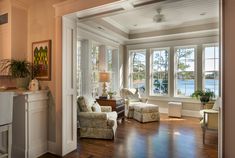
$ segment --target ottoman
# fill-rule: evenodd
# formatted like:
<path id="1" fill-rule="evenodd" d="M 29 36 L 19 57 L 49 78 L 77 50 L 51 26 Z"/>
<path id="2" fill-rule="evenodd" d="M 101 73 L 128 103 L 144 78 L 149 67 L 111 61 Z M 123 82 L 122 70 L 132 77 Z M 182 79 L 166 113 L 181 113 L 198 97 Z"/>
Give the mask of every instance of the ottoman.
<path id="1" fill-rule="evenodd" d="M 158 105 L 149 104 L 143 103 L 138 104 L 134 105 L 134 114 L 133 118 L 138 121 L 144 123 L 146 122 L 159 121 L 160 118 Z"/>
<path id="2" fill-rule="evenodd" d="M 169 105 L 168 110 L 168 116 L 171 117 L 181 117 L 182 105 L 182 103 L 180 102 L 168 102 L 168 107 Z"/>

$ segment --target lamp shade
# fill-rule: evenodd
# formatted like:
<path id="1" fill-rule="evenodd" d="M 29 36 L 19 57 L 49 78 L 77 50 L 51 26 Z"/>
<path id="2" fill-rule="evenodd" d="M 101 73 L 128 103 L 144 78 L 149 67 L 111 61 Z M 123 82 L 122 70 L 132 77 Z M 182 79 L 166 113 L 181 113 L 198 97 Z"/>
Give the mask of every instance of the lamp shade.
<path id="1" fill-rule="evenodd" d="M 102 82 L 110 82 L 110 74 L 107 72 L 100 72 L 99 75 L 99 81 Z"/>

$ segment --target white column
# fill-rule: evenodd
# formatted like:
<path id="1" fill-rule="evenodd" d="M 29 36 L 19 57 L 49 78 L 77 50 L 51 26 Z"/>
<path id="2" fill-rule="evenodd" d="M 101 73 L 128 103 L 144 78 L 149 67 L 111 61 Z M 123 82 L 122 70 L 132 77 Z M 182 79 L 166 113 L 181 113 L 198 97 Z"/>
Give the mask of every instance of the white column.
<path id="1" fill-rule="evenodd" d="M 91 89 L 91 63 L 91 41 L 87 40 L 82 40 L 81 43 L 81 74 L 81 91 L 81 95 L 91 95 L 92 92 L 91 91 L 92 87 Z"/>
<path id="2" fill-rule="evenodd" d="M 112 80 L 111 87 L 109 87 L 113 90 L 111 91 L 115 91 L 118 92 L 119 90 L 119 85 L 120 85 L 119 83 L 121 82 L 119 82 L 122 76 L 120 76 L 119 71 L 119 51 L 118 49 L 114 49 L 113 51 L 112 49 Z"/>
<path id="3" fill-rule="evenodd" d="M 99 71 L 107 71 L 108 66 L 107 57 L 107 53 L 106 46 L 105 45 L 101 45 L 100 47 L 99 45 Z"/>

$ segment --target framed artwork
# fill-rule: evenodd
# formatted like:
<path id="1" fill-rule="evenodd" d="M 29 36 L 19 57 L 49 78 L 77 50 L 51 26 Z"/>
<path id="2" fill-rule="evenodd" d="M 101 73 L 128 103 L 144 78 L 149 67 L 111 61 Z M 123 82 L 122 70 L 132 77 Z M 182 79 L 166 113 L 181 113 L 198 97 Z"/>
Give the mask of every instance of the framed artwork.
<path id="1" fill-rule="evenodd" d="M 32 45 L 32 51 L 33 71 L 34 77 L 38 79 L 39 80 L 51 80 L 51 40 L 44 40 L 46 41 L 33 42 Z"/>

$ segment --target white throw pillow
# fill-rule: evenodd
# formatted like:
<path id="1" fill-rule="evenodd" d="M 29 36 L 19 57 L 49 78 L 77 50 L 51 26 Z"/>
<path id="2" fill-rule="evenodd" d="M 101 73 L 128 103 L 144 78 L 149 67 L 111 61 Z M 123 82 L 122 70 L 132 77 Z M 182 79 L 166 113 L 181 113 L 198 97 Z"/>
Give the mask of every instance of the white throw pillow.
<path id="1" fill-rule="evenodd" d="M 91 108 L 92 108 L 92 111 L 95 112 L 101 112 L 101 108 L 99 104 L 98 103 L 94 103 Z"/>
<path id="2" fill-rule="evenodd" d="M 221 103 L 221 99 L 222 98 L 218 97 L 215 102 L 212 108 L 214 110 L 219 111 L 219 107 Z"/>

